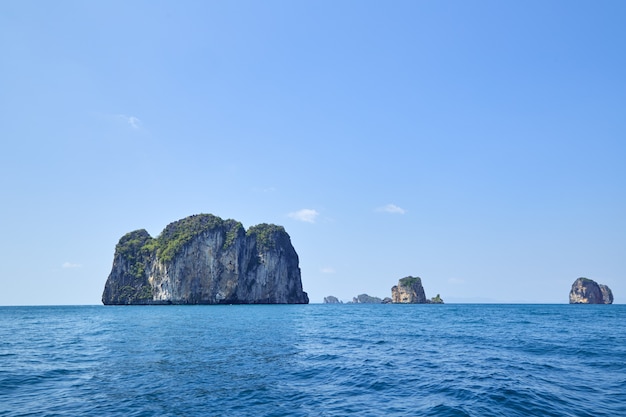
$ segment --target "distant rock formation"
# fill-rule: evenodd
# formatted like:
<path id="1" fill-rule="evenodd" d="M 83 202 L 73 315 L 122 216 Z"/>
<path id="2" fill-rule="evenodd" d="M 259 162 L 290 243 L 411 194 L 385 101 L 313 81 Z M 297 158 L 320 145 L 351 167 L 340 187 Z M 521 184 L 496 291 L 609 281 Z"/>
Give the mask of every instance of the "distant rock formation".
<path id="1" fill-rule="evenodd" d="M 298 256 L 291 243 L 290 238 L 283 227 L 270 224 L 261 224 L 245 230 L 241 223 L 234 220 L 224 220 L 210 214 L 199 214 L 169 224 L 157 238 L 152 238 L 144 229 L 131 232 L 122 237 L 116 247 L 111 273 L 106 282 L 102 298 L 103 304 L 306 304 L 309 300 L 302 287 Z"/>
<path id="2" fill-rule="evenodd" d="M 592 280 L 587 278 L 583 277 L 576 279 L 572 285 L 569 295 L 569 304 L 613 304 L 613 296 L 612 292 L 608 286 L 601 284 L 599 284 Z"/>
<path id="3" fill-rule="evenodd" d="M 430 302 L 426 299 L 425 292 L 421 282 L 421 278 L 409 276 L 399 280 L 398 285 L 392 287 L 391 292 L 391 298 L 394 303 L 400 303 L 423 304 Z"/>
<path id="4" fill-rule="evenodd" d="M 368 294 L 361 294 L 356 297 L 353 297 L 352 303 L 357 304 L 357 303 L 372 304 L 381 304 L 383 300 L 381 298 L 367 295 Z"/>
<path id="5" fill-rule="evenodd" d="M 444 302 L 442 298 L 441 299 L 440 294 L 437 294 L 436 297 L 432 297 L 430 300 L 430 303 L 435 304 L 444 304 Z"/>
<path id="6" fill-rule="evenodd" d="M 330 296 L 324 297 L 323 302 L 326 304 L 343 304 L 343 302 L 336 297 L 331 295 Z"/>

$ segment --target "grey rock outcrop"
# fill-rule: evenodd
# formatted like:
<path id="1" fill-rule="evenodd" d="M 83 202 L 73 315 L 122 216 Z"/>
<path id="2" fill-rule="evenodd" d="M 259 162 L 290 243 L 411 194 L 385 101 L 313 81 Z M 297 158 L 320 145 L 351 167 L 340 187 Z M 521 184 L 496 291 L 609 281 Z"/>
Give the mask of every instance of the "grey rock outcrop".
<path id="1" fill-rule="evenodd" d="M 603 284 L 598 284 L 602 294 L 603 298 L 603 303 L 606 304 L 612 304 L 614 300 L 613 295 L 611 289 L 607 286 Z"/>
<path id="2" fill-rule="evenodd" d="M 323 300 L 324 304 L 343 304 L 343 302 L 336 297 L 331 295 L 323 298 Z"/>
<path id="3" fill-rule="evenodd" d="M 392 287 L 391 292 L 392 293 L 391 298 L 394 303 L 401 303 L 422 304 L 429 303 L 430 300 L 426 300 L 425 292 L 421 282 L 421 278 L 409 276 L 399 280 L 398 285 Z"/>
<path id="4" fill-rule="evenodd" d="M 381 304 L 383 300 L 381 298 L 373 296 L 369 296 L 368 294 L 361 294 L 356 297 L 353 297 L 352 303 L 357 304 Z"/>
<path id="5" fill-rule="evenodd" d="M 613 304 L 613 296 L 612 292 L 608 286 L 601 284 L 599 284 L 593 280 L 582 277 L 577 279 L 576 279 L 572 285 L 569 295 L 569 304 Z"/>
<path id="6" fill-rule="evenodd" d="M 102 298 L 103 304 L 306 304 L 309 300 L 302 287 L 298 256 L 291 243 L 290 238 L 283 227 L 269 224 L 255 225 L 247 230 L 236 220 L 224 220 L 208 213 L 189 217 L 169 224 L 157 238 L 152 238 L 144 229 L 131 232 L 122 237 L 116 247 L 111 273 L 106 282 Z"/>

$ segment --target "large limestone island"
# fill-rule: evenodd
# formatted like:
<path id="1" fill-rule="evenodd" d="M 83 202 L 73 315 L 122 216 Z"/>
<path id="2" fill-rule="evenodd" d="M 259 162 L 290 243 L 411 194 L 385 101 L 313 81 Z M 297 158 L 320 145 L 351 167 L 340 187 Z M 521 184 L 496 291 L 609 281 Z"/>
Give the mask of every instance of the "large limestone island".
<path id="1" fill-rule="evenodd" d="M 569 304 L 613 304 L 613 296 L 612 292 L 608 286 L 601 284 L 599 284 L 593 280 L 582 277 L 577 279 L 576 279 L 572 285 L 569 295 Z"/>
<path id="2" fill-rule="evenodd" d="M 284 228 L 273 224 L 261 224 L 245 230 L 241 223 L 231 219 L 224 220 L 209 213 L 191 216 L 169 224 L 157 238 L 152 238 L 146 230 L 137 230 L 124 235 L 116 246 L 112 269 L 105 286 L 101 301 L 106 305 L 151 304 L 305 304 L 309 302 L 307 293 L 303 291 L 298 256 Z"/>

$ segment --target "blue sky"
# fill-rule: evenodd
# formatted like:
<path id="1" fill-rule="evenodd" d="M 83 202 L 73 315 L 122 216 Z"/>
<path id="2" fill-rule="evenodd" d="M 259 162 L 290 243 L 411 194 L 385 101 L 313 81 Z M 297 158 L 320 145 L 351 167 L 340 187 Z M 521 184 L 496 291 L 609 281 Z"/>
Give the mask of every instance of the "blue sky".
<path id="1" fill-rule="evenodd" d="M 448 302 L 476 301 L 565 303 L 572 282 L 581 275 L 611 286 L 617 303 L 626 303 L 626 25 L 626 4 L 622 1 L 263 1 L 6 1 L 0 3 L 0 140 L 3 148 L 0 154 L 0 305 L 41 304 L 98 304 L 111 267 L 115 244 L 124 233 L 144 227 L 155 237 L 168 223 L 192 214 L 207 213 L 238 220 L 247 227 L 264 222 L 284 225 L 299 255 L 304 288 L 315 303 L 332 294 L 346 301 L 363 292 L 384 298 L 400 277 L 421 276 L 428 297 L 439 294 Z"/>

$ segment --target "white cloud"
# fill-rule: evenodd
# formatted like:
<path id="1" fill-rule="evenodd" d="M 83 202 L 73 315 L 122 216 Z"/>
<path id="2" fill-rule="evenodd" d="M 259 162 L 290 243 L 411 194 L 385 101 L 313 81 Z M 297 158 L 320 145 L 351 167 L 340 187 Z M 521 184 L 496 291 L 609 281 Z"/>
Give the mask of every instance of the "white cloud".
<path id="1" fill-rule="evenodd" d="M 79 268 L 83 266 L 80 264 L 68 262 L 64 262 L 62 265 L 62 268 L 67 269 Z"/>
<path id="2" fill-rule="evenodd" d="M 319 214 L 320 213 L 313 209 L 301 209 L 301 210 L 294 212 L 289 213 L 288 216 L 296 220 L 305 222 L 314 223 L 316 219 Z"/>
<path id="3" fill-rule="evenodd" d="M 319 271 L 325 274 L 334 274 L 336 272 L 334 268 L 330 267 L 324 267 Z"/>
<path id="4" fill-rule="evenodd" d="M 375 211 L 384 212 L 385 212 L 393 214 L 404 214 L 408 211 L 396 205 L 392 204 L 387 204 L 386 206 L 380 207 Z"/>
<path id="5" fill-rule="evenodd" d="M 141 127 L 141 123 L 140 119 L 134 116 L 129 116 L 122 114 L 121 113 L 118 117 L 123 120 L 127 123 L 134 129 L 138 129 Z"/>
<path id="6" fill-rule="evenodd" d="M 138 129 L 140 126 L 140 120 L 137 118 L 133 116 L 131 116 L 128 118 L 128 122 L 133 128 Z"/>

